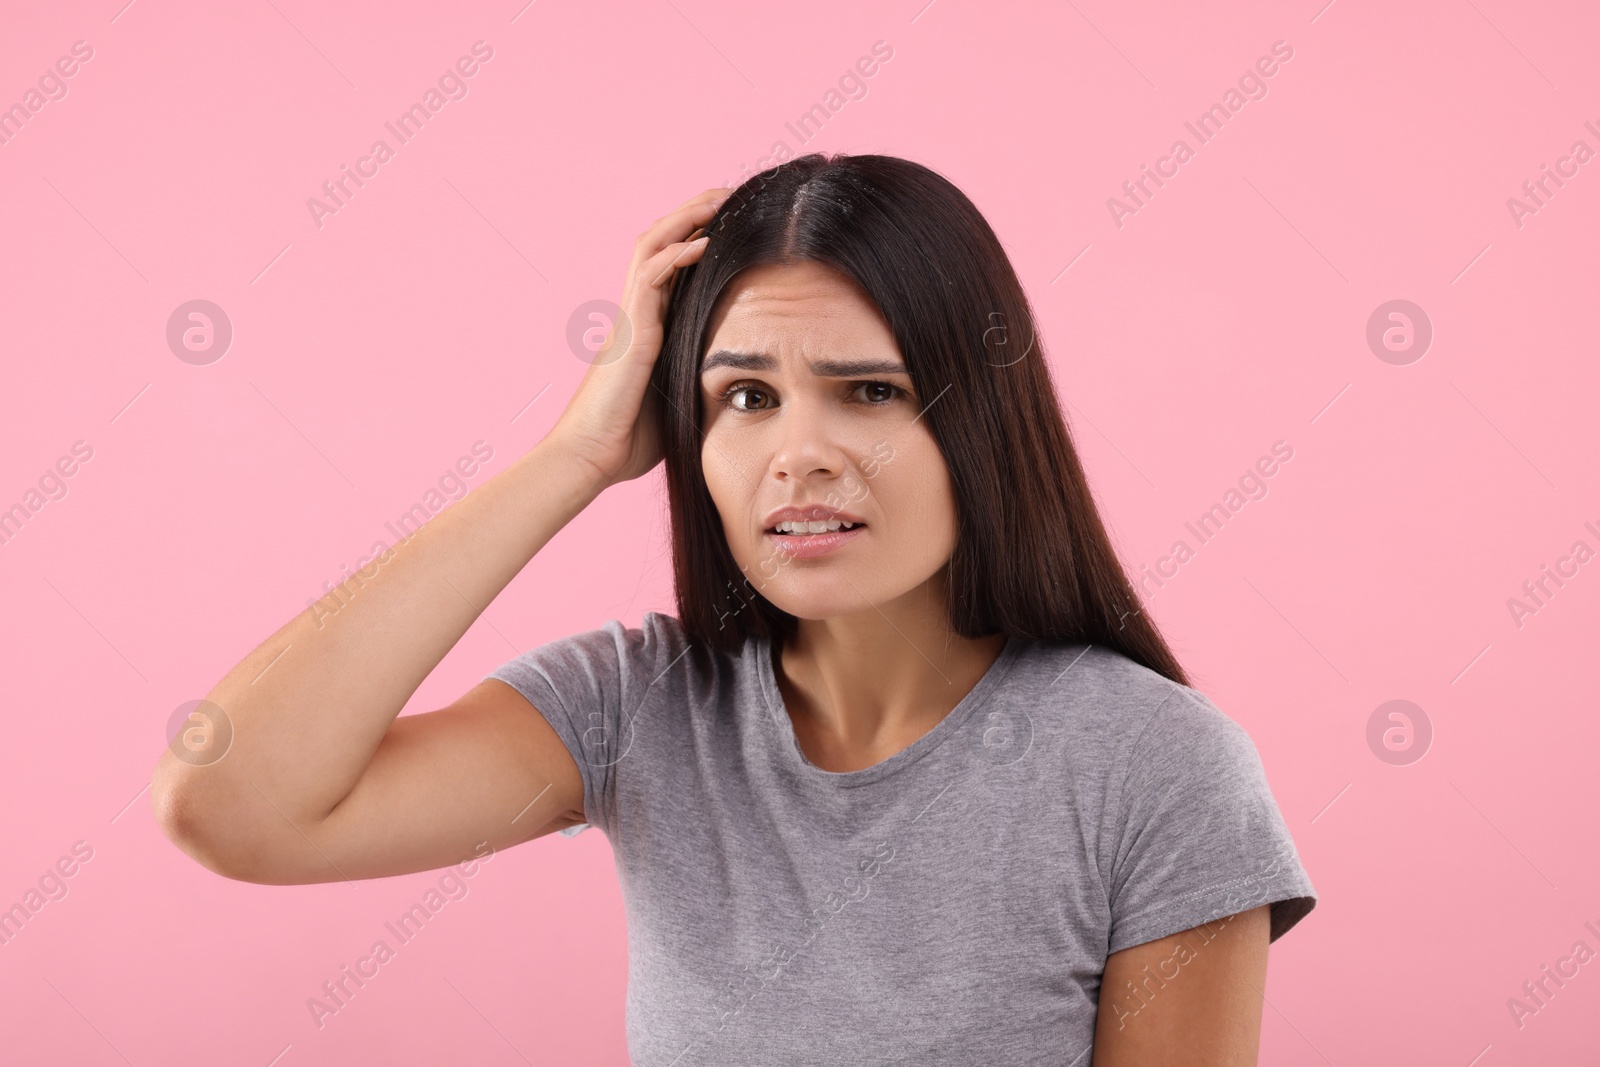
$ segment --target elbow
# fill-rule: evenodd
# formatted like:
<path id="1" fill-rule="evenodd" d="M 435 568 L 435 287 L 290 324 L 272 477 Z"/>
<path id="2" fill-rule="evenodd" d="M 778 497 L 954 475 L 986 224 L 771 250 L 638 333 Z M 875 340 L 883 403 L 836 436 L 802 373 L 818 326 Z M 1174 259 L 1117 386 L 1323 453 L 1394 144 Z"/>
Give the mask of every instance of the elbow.
<path id="1" fill-rule="evenodd" d="M 294 864 L 287 862 L 283 838 L 246 817 L 237 804 L 231 804 L 214 790 L 201 790 L 196 782 L 186 778 L 183 765 L 162 763 L 152 778 L 151 801 L 155 819 L 164 836 L 181 851 L 210 872 L 231 880 L 266 885 L 293 885 L 308 881 Z"/>
<path id="2" fill-rule="evenodd" d="M 174 783 L 158 770 L 151 784 L 151 803 L 156 822 L 165 837 L 187 855 L 212 872 L 228 877 L 234 877 L 222 854 L 214 846 L 214 838 L 208 834 L 200 815 L 201 807 L 192 791 Z"/>
<path id="3" fill-rule="evenodd" d="M 155 821 L 165 837 L 181 851 L 211 872 L 233 880 L 255 881 L 238 861 L 232 848 L 226 848 L 227 836 L 217 831 L 215 813 L 211 806 L 193 787 L 178 780 L 181 771 L 173 772 L 164 761 L 152 777 L 151 802 Z"/>
<path id="4" fill-rule="evenodd" d="M 184 790 L 176 778 L 176 772 L 165 752 L 152 774 L 150 785 L 150 800 L 156 824 L 170 841 L 180 845 L 195 832 L 194 817 L 195 809 L 190 794 Z"/>

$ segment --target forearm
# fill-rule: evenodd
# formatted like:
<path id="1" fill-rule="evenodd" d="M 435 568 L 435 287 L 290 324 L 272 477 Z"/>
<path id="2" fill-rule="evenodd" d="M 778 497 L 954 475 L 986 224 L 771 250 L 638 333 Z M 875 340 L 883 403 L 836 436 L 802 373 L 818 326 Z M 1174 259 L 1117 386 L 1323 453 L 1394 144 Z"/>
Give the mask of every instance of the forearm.
<path id="1" fill-rule="evenodd" d="M 299 827 L 321 819 L 355 786 L 389 727 L 416 689 L 495 597 L 541 548 L 604 489 L 605 481 L 554 437 L 547 437 L 510 466 L 443 511 L 374 563 L 377 574 L 353 576 L 336 611 L 317 604 L 296 616 L 242 660 L 206 696 L 225 713 L 234 735 L 224 758 L 197 766 L 164 752 L 153 779 L 158 805 L 181 797 L 185 811 L 270 812 L 262 797 Z"/>

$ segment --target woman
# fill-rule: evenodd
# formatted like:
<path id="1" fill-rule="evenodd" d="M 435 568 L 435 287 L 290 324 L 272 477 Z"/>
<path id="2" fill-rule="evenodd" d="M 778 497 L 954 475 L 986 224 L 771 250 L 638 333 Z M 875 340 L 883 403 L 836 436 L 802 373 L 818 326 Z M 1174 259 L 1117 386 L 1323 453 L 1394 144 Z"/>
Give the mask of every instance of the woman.
<path id="1" fill-rule="evenodd" d="M 968 198 L 931 170 L 889 156 L 808 156 L 690 200 L 638 237 L 617 326 L 556 425 L 534 449 L 406 540 L 339 613 L 314 621 L 304 613 L 245 659 L 208 695 L 233 728 L 225 760 L 162 759 L 152 793 L 166 833 L 203 864 L 228 876 L 271 885 L 391 875 L 436 867 L 563 829 L 599 826 L 612 843 L 629 916 L 628 1044 L 635 1065 L 865 1063 L 1255 1064 L 1268 947 L 1316 903 L 1247 734 L 1194 688 L 1137 602 L 1111 548 L 1065 426 L 1024 295 L 997 239 Z M 518 655 L 444 710 L 396 718 L 415 688 L 526 562 L 607 486 L 644 475 L 665 458 L 671 508 L 678 617 L 649 611 L 636 629 L 615 621 Z"/>

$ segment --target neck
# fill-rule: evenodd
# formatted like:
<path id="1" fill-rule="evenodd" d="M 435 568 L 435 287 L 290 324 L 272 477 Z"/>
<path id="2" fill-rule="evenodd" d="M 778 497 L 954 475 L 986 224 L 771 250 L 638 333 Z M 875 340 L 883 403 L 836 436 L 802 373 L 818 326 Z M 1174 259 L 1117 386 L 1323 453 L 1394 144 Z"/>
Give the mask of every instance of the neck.
<path id="1" fill-rule="evenodd" d="M 930 583 L 895 601 L 869 608 L 863 612 L 817 620 L 801 619 L 795 637 L 779 647 L 773 667 L 797 736 L 812 763 L 827 769 L 855 769 L 882 761 L 933 728 L 966 696 L 998 658 L 1007 640 L 1003 633 L 970 640 L 949 630 L 942 589 Z"/>

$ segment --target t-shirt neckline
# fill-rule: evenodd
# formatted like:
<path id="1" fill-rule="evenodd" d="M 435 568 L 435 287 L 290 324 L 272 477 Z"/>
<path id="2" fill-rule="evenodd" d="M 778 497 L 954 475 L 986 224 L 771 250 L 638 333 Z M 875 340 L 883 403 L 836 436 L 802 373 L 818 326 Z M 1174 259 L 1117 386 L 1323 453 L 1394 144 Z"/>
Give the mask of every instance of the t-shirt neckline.
<path id="1" fill-rule="evenodd" d="M 777 728 L 786 761 L 799 773 L 811 780 L 837 788 L 850 788 L 872 783 L 895 774 L 918 761 L 939 747 L 948 737 L 957 732 L 971 715 L 990 700 L 992 693 L 1008 674 L 1020 651 L 1021 641 L 1008 634 L 1007 639 L 998 656 L 974 686 L 942 720 L 906 748 L 870 767 L 848 772 L 835 772 L 816 767 L 805 755 L 799 743 L 776 680 L 772 641 L 767 635 L 754 637 L 760 679 L 767 706 Z"/>

